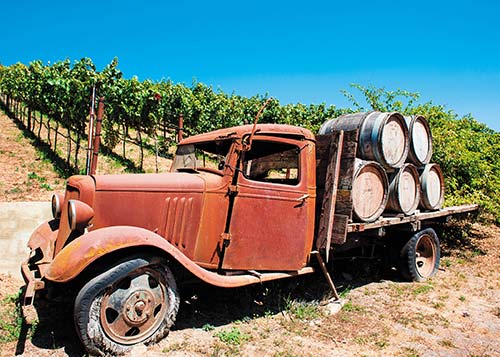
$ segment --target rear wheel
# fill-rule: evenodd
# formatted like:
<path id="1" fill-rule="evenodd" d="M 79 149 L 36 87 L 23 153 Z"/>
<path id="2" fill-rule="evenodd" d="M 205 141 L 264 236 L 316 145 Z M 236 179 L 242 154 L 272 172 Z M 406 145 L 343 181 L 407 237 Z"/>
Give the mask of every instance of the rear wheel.
<path id="1" fill-rule="evenodd" d="M 120 263 L 89 281 L 80 291 L 77 296 L 74 309 L 75 324 L 80 338 L 89 352 L 101 355 L 113 355 L 125 353 L 131 349 L 133 345 L 140 343 L 154 343 L 168 334 L 170 328 L 174 323 L 179 305 L 179 299 L 174 278 L 170 270 L 157 258 L 134 258 Z"/>
<path id="2" fill-rule="evenodd" d="M 400 266 L 403 277 L 408 280 L 422 282 L 435 275 L 439 267 L 440 257 L 440 251 L 439 240 L 435 231 L 431 228 L 427 228 L 413 235 L 404 246 L 400 253 Z"/>

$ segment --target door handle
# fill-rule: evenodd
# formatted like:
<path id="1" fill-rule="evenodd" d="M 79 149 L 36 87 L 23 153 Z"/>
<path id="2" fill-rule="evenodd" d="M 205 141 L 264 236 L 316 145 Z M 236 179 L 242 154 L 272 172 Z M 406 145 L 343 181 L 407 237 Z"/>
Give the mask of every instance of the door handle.
<path id="1" fill-rule="evenodd" d="M 301 202 L 302 202 L 302 203 L 306 201 L 310 196 L 309 194 L 304 194 L 304 195 L 296 199 L 296 201 Z"/>

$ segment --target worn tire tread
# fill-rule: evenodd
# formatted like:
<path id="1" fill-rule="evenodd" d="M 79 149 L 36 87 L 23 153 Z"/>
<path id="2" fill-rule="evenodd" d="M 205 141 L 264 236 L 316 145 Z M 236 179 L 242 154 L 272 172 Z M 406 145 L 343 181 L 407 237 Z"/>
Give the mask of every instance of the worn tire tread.
<path id="1" fill-rule="evenodd" d="M 91 311 L 94 299 L 100 299 L 107 286 L 108 286 L 138 269 L 150 265 L 155 265 L 155 258 L 147 257 L 133 257 L 123 260 L 117 263 L 108 270 L 90 280 L 80 291 L 76 298 L 74 308 L 74 320 L 77 333 L 88 352 L 97 355 L 119 355 L 128 352 L 133 346 L 119 344 L 112 341 L 106 336 L 99 323 L 95 325 L 92 331 L 88 331 L 90 319 Z M 167 292 L 173 301 L 173 309 L 167 314 L 155 333 L 142 343 L 148 344 L 155 343 L 167 335 L 170 328 L 174 323 L 179 306 L 179 299 L 174 278 L 167 266 L 160 264 L 165 275 L 170 288 Z M 89 336 L 89 332 L 95 336 Z"/>
<path id="2" fill-rule="evenodd" d="M 400 272 L 405 280 L 417 282 L 422 282 L 435 275 L 438 270 L 440 261 L 440 245 L 438 237 L 433 228 L 427 228 L 420 231 L 413 235 L 406 243 L 401 250 L 400 255 Z M 436 251 L 436 262 L 432 272 L 429 277 L 425 277 L 419 274 L 416 265 L 416 252 L 417 244 L 420 238 L 423 234 L 427 234 L 431 236 L 435 245 Z"/>

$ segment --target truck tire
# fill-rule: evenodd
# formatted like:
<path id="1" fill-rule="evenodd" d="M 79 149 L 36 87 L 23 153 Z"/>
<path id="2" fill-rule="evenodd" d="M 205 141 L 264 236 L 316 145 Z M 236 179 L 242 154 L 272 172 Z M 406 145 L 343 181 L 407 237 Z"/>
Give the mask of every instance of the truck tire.
<path id="1" fill-rule="evenodd" d="M 403 277 L 409 281 L 422 282 L 435 275 L 439 267 L 440 259 L 440 247 L 439 240 L 435 231 L 431 228 L 427 228 L 413 235 L 402 248 L 400 254 L 400 270 Z"/>
<path id="2" fill-rule="evenodd" d="M 105 272 L 97 276 L 84 285 L 76 297 L 74 309 L 74 319 L 77 332 L 86 349 L 92 354 L 101 355 L 117 355 L 126 353 L 135 345 L 141 343 L 147 344 L 156 342 L 166 336 L 175 320 L 179 305 L 179 297 L 174 278 L 169 268 L 158 258 L 133 258 L 119 263 Z"/>

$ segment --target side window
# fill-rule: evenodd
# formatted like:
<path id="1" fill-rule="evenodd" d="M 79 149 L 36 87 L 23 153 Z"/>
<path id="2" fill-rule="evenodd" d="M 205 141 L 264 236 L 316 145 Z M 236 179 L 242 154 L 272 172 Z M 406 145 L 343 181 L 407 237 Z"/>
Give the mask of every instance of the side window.
<path id="1" fill-rule="evenodd" d="M 299 159 L 300 151 L 298 147 L 288 144 L 254 140 L 252 144 L 251 150 L 245 153 L 243 165 L 243 173 L 246 178 L 256 181 L 276 183 L 290 185 L 297 185 L 300 179 L 299 166 Z"/>

